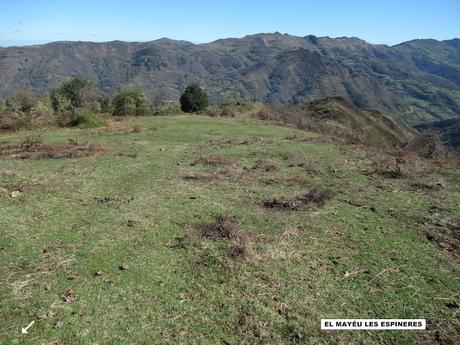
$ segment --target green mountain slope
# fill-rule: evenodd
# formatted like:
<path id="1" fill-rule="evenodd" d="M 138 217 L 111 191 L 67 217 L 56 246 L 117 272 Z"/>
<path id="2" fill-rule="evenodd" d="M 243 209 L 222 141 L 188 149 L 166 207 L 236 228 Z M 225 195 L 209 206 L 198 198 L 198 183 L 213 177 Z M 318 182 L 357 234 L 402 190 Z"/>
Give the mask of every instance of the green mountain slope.
<path id="1" fill-rule="evenodd" d="M 460 39 L 447 41 L 415 40 L 391 47 L 383 45 L 371 45 L 357 38 L 299 37 L 276 33 L 251 35 L 238 39 L 224 39 L 205 44 L 193 44 L 188 42 L 165 39 L 143 43 L 130 43 L 117 41 L 104 43 L 76 42 L 57 42 L 39 46 L 0 48 L 0 97 L 10 96 L 18 87 L 30 87 L 40 92 L 77 73 L 94 80 L 105 93 L 111 94 L 123 86 L 132 85 L 146 90 L 151 97 L 160 92 L 167 98 L 177 99 L 187 83 L 198 82 L 205 86 L 213 101 L 223 101 L 236 98 L 254 99 L 278 105 L 287 105 L 329 96 L 342 96 L 362 109 L 372 108 L 387 112 L 410 124 L 458 117 L 460 113 Z"/>

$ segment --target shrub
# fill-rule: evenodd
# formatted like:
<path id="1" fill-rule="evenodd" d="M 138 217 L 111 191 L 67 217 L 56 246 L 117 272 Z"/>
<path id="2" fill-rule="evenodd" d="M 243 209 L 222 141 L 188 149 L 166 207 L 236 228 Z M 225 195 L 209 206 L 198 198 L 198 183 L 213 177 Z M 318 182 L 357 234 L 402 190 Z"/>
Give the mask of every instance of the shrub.
<path id="1" fill-rule="evenodd" d="M 15 93 L 14 98 L 18 101 L 20 109 L 23 112 L 28 112 L 37 104 L 38 100 L 38 99 L 34 92 L 29 89 L 20 89 Z"/>
<path id="2" fill-rule="evenodd" d="M 181 112 L 180 104 L 179 102 L 165 101 L 160 105 L 154 105 L 151 110 L 153 115 L 164 115 L 177 114 Z"/>
<path id="3" fill-rule="evenodd" d="M 75 76 L 70 79 L 62 83 L 58 88 L 52 89 L 49 93 L 52 107 L 55 113 L 61 117 L 65 118 L 71 116 L 71 113 L 76 109 L 84 109 L 98 114 L 102 109 L 101 102 L 100 92 L 93 82 L 84 78 L 77 76 Z"/>
<path id="4" fill-rule="evenodd" d="M 93 82 L 82 77 L 78 76 L 75 76 L 70 79 L 66 81 L 58 88 L 58 92 L 64 97 L 70 100 L 70 109 L 81 108 L 90 108 L 93 104 L 98 102 L 100 98 L 100 92 L 94 84 Z"/>
<path id="5" fill-rule="evenodd" d="M 105 97 L 101 97 L 99 103 L 100 101 L 101 111 L 103 113 L 111 113 L 112 111 L 111 104 L 109 98 Z"/>
<path id="6" fill-rule="evenodd" d="M 51 89 L 49 96 L 50 94 L 51 104 L 53 109 L 56 113 L 61 114 L 66 112 L 70 109 L 71 105 L 71 100 L 60 93 L 59 89 Z"/>
<path id="7" fill-rule="evenodd" d="M 0 115 L 0 130 L 13 130 L 13 131 L 29 127 L 30 125 L 30 118 L 24 114 L 22 113 L 18 113 L 7 111 L 1 114 Z"/>
<path id="8" fill-rule="evenodd" d="M 206 94 L 198 84 L 190 84 L 186 89 L 180 98 L 181 110 L 185 112 L 194 113 L 204 110 L 208 105 L 208 98 Z"/>
<path id="9" fill-rule="evenodd" d="M 21 105 L 18 99 L 14 97 L 10 97 L 5 100 L 2 111 L 0 115 L 0 130 L 18 130 L 22 128 L 26 128 L 30 126 L 30 117 L 21 110 Z"/>
<path id="10" fill-rule="evenodd" d="M 150 104 L 145 94 L 139 91 L 132 89 L 124 89 L 114 96 L 112 101 L 113 111 L 113 115 L 146 115 L 150 114 Z"/>
<path id="11" fill-rule="evenodd" d="M 51 103 L 51 99 L 48 93 L 45 93 L 30 110 L 29 113 L 31 120 L 31 126 L 34 127 L 41 126 L 49 124 L 52 124 L 56 122 L 56 117 Z"/>
<path id="12" fill-rule="evenodd" d="M 8 97 L 5 102 L 5 108 L 6 112 L 16 113 L 17 114 L 22 113 L 20 101 L 15 97 Z"/>
<path id="13" fill-rule="evenodd" d="M 412 151 L 416 152 L 419 155 L 424 158 L 431 159 L 438 157 L 444 153 L 446 149 L 441 143 L 439 135 L 432 133 L 427 133 L 419 135 L 408 144 L 407 148 Z"/>
<path id="14" fill-rule="evenodd" d="M 99 127 L 105 125 L 105 123 L 104 119 L 99 116 L 93 114 L 89 112 L 80 112 L 82 113 L 77 113 L 72 116 L 72 118 L 68 124 L 68 125 L 73 127 L 88 128 L 92 128 Z"/>

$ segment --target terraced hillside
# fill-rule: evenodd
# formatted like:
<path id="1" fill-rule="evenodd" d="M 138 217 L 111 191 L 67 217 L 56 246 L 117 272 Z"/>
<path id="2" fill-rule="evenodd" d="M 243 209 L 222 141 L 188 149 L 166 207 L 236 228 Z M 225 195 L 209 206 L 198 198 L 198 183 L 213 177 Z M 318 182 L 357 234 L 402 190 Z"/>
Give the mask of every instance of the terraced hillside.
<path id="1" fill-rule="evenodd" d="M 30 132 L 3 134 L 0 138 L 0 342 L 29 344 L 148 343 L 279 343 L 454 344 L 460 335 L 458 315 L 460 170 L 446 162 L 435 162 L 356 145 L 340 145 L 327 136 L 249 119 L 224 119 L 195 116 L 174 116 L 170 117 L 107 118 L 108 126 L 94 129 L 53 129 L 41 132 L 42 141 Z M 427 332 L 320 332 L 320 318 L 332 318 L 427 318 Z M 26 337 L 20 335 L 20 328 L 36 320 Z"/>

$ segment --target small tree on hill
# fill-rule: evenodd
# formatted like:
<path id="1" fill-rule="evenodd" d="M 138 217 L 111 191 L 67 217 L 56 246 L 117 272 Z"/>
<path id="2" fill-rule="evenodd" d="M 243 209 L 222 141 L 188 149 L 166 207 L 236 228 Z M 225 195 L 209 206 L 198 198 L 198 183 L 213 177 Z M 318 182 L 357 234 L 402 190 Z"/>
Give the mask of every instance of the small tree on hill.
<path id="1" fill-rule="evenodd" d="M 208 99 L 207 95 L 203 89 L 197 84 L 190 84 L 186 89 L 182 95 L 180 99 L 181 106 L 181 110 L 185 112 L 193 113 L 204 110 L 208 105 Z"/>

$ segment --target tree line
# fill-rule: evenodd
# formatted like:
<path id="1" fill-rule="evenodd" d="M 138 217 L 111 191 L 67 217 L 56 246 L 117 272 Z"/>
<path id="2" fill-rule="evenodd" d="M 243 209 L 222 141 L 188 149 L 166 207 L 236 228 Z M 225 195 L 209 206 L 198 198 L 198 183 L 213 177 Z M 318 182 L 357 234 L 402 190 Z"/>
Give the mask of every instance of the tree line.
<path id="1" fill-rule="evenodd" d="M 75 76 L 38 96 L 29 89 L 20 89 L 12 96 L 7 98 L 4 102 L 0 102 L 0 130 L 14 130 L 39 126 L 48 124 L 50 125 L 92 127 L 100 125 L 103 121 L 101 114 L 111 114 L 116 116 L 139 115 L 156 115 L 164 113 L 173 113 L 181 111 L 189 113 L 197 113 L 205 110 L 208 105 L 208 97 L 204 90 L 197 84 L 192 84 L 187 87 L 181 96 L 179 102 L 165 102 L 159 94 L 152 104 L 144 92 L 133 88 L 125 88 L 116 93 L 111 99 L 104 96 L 95 83 L 80 76 Z"/>

